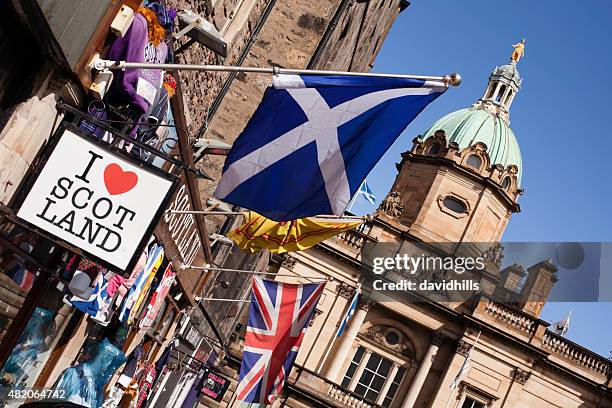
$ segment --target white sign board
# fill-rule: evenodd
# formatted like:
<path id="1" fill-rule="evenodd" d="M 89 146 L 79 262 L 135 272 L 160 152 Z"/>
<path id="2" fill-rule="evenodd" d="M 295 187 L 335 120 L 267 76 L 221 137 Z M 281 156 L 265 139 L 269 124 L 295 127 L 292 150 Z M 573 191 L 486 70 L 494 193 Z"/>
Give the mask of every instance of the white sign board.
<path id="1" fill-rule="evenodd" d="M 134 164 L 66 128 L 18 212 L 19 217 L 121 270 L 127 269 L 146 235 L 151 232 L 152 224 L 173 186 L 171 179 Z"/>

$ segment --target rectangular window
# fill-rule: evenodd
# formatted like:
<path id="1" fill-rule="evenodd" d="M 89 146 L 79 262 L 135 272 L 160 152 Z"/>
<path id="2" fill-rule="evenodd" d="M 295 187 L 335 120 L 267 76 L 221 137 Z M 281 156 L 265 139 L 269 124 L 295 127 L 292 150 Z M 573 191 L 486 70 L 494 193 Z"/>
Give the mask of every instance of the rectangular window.
<path id="1" fill-rule="evenodd" d="M 461 408 L 484 408 L 484 404 L 473 399 L 469 397 L 466 397 L 463 404 Z"/>
<path id="2" fill-rule="evenodd" d="M 354 392 L 369 401 L 375 403 L 378 398 L 380 393 L 384 386 L 393 364 L 391 360 L 387 359 L 376 353 L 371 353 L 363 371 L 355 388 Z M 356 352 L 346 373 L 341 384 L 344 388 L 348 387 L 365 352 L 365 348 L 360 346 Z M 382 406 L 389 407 L 396 393 L 400 383 L 405 373 L 405 368 L 400 368 L 393 379 L 388 391 L 383 401 Z"/>

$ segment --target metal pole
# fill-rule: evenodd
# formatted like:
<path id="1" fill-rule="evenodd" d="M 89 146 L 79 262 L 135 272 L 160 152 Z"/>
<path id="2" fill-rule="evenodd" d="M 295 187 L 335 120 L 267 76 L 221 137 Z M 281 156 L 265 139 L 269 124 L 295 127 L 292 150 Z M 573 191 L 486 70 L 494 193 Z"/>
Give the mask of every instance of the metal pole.
<path id="1" fill-rule="evenodd" d="M 217 298 L 203 298 L 202 301 L 213 301 L 228 302 L 232 302 L 249 303 L 252 301 L 248 300 L 237 299 Z"/>
<path id="2" fill-rule="evenodd" d="M 280 274 L 271 272 L 251 271 L 236 269 L 221 268 L 209 266 L 200 266 L 186 265 L 184 264 L 179 268 L 184 269 L 200 269 L 210 271 L 216 271 L 229 272 L 242 273 L 254 275 L 274 276 L 281 277 L 303 278 L 306 279 L 322 279 L 330 281 L 334 281 L 332 277 L 311 276 L 307 276 L 288 274 Z"/>
<path id="3" fill-rule="evenodd" d="M 290 69 L 275 67 L 253 67 L 214 65 L 182 64 L 165 64 L 143 63 L 120 61 L 114 61 L 99 59 L 94 62 L 94 69 L 101 71 L 109 69 L 114 70 L 137 69 L 161 69 L 170 71 L 181 70 L 210 71 L 208 72 L 244 72 L 266 74 L 290 74 L 297 75 L 301 74 L 320 75 L 335 75 L 396 78 L 425 80 L 426 81 L 440 81 L 447 85 L 459 86 L 461 82 L 461 77 L 458 73 L 454 73 L 443 76 L 427 76 L 407 74 L 397 74 L 350 72 L 342 71 L 319 70 L 297 69 Z"/>
<path id="4" fill-rule="evenodd" d="M 471 358 L 471 354 L 474 349 L 478 343 L 481 333 L 481 331 L 479 331 L 476 339 L 474 343 L 470 349 L 468 353 L 468 355 L 465 360 L 466 360 L 470 359 Z M 446 403 L 445 408 L 449 408 L 454 392 L 456 388 L 453 388 Z M 464 360 L 464 365 L 465 363 L 465 361 Z"/>
<path id="5" fill-rule="evenodd" d="M 238 212 L 216 211 L 210 211 L 202 210 L 204 211 L 184 210 L 167 210 L 166 213 L 171 214 L 197 214 L 201 215 L 222 216 L 241 216 L 246 217 L 247 212 Z M 372 217 L 370 215 L 364 216 L 335 215 L 315 215 L 317 216 L 307 217 L 305 218 L 318 219 L 337 219 L 360 220 L 367 221 Z"/>

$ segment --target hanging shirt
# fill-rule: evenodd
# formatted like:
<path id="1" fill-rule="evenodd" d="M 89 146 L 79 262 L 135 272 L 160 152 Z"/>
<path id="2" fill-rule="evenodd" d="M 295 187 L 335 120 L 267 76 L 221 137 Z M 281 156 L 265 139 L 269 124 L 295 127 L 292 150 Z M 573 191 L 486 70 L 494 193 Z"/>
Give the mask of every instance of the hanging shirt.
<path id="1" fill-rule="evenodd" d="M 132 105 L 140 114 L 144 114 L 153 102 L 158 89 L 162 87 L 163 74 L 162 70 L 152 69 L 127 69 L 123 71 L 119 70 L 114 71 L 114 79 L 111 85 L 111 96 L 120 102 Z M 111 46 L 107 55 L 108 59 L 115 61 L 160 63 L 165 62 L 168 51 L 166 44 L 162 42 L 157 46 L 152 45 L 148 39 L 148 28 L 146 19 L 140 13 L 135 13 L 133 22 L 124 37 L 118 37 Z"/>

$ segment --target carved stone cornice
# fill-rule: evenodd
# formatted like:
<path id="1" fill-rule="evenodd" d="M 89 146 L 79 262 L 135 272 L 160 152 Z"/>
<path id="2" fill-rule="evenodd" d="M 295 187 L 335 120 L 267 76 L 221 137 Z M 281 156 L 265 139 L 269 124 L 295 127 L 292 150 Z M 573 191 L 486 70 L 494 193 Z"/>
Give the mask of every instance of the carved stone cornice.
<path id="1" fill-rule="evenodd" d="M 380 345 L 383 345 L 383 336 L 381 332 L 380 331 L 376 331 L 372 329 L 368 329 L 361 335 L 365 338 L 372 341 L 373 342 Z"/>
<path id="2" fill-rule="evenodd" d="M 293 270 L 293 268 L 296 264 L 297 263 L 297 259 L 287 253 L 283 254 L 282 253 L 282 258 L 281 267 L 285 267 L 284 268 L 289 270 Z"/>
<path id="3" fill-rule="evenodd" d="M 456 353 L 461 355 L 465 357 L 468 357 L 469 352 L 472 346 L 468 343 L 465 341 L 460 339 L 458 342 L 457 346 Z"/>
<path id="4" fill-rule="evenodd" d="M 515 369 L 514 377 L 515 381 L 521 385 L 525 385 L 529 378 L 530 378 L 531 372 L 526 371 L 519 368 Z"/>
<path id="5" fill-rule="evenodd" d="M 368 298 L 364 295 L 362 294 L 359 299 L 358 304 L 358 308 L 365 311 L 369 311 L 370 308 L 374 305 L 375 305 L 375 302 Z"/>
<path id="6" fill-rule="evenodd" d="M 341 282 L 337 290 L 338 295 L 346 299 L 351 299 L 353 298 L 355 294 L 356 288 L 350 285 L 343 282 Z"/>
<path id="7" fill-rule="evenodd" d="M 440 347 L 442 344 L 447 338 L 445 335 L 437 331 L 436 331 L 432 333 L 431 338 L 431 344 Z"/>

